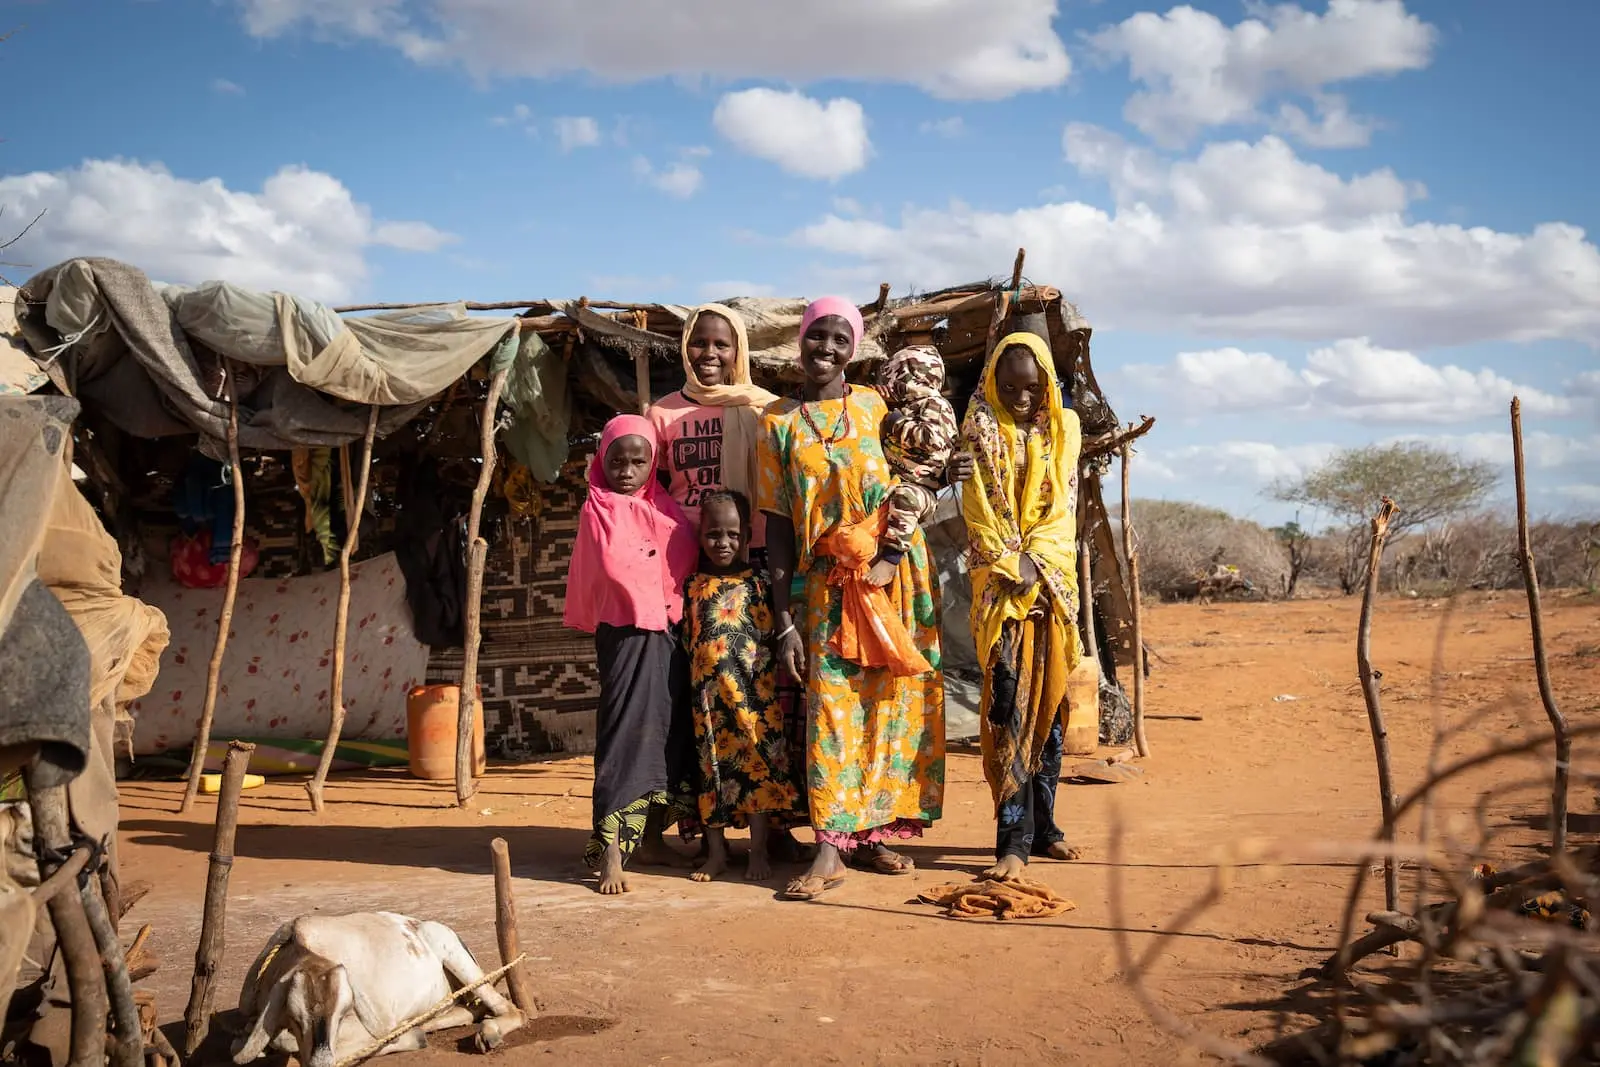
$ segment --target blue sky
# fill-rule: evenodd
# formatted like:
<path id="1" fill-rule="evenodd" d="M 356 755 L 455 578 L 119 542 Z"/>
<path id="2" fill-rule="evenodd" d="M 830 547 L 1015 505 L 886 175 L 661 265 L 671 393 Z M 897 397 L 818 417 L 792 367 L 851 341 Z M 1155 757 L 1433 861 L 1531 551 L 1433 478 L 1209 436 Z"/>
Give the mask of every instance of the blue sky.
<path id="1" fill-rule="evenodd" d="M 638 0 L 95 0 L 0 0 L 0 28 L 19 27 L 0 55 L 15 100 L 0 130 L 0 199 L 6 221 L 47 214 L 6 256 L 11 279 L 75 254 L 114 254 L 169 282 L 221 278 L 330 300 L 511 299 L 582 295 L 687 301 L 744 293 L 872 295 L 885 279 L 899 292 L 1003 273 L 1024 244 L 1032 279 L 1060 286 L 1095 325 L 1095 367 L 1122 417 L 1158 416 L 1137 477 L 1145 494 L 1204 501 L 1271 522 L 1288 516 L 1261 489 L 1348 444 L 1417 436 L 1506 462 L 1505 403 L 1523 395 L 1537 508 L 1552 515 L 1600 513 L 1600 256 L 1592 175 L 1600 169 L 1600 138 L 1591 112 L 1600 77 L 1581 50 L 1600 35 L 1600 5 L 1586 0 L 1314 0 L 1269 4 L 1216 0 L 1184 6 L 1112 0 L 881 0 L 870 8 L 844 0 L 680 0 L 666 19 Z"/>

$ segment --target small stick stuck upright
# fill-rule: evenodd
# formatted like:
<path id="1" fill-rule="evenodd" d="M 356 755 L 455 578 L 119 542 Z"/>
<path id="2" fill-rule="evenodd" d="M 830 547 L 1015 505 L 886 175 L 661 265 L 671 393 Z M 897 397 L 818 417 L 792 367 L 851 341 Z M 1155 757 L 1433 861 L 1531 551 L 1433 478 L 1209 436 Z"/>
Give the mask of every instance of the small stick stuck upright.
<path id="1" fill-rule="evenodd" d="M 1372 519 L 1366 585 L 1361 609 L 1357 645 L 1357 667 L 1373 740 L 1380 792 L 1381 807 L 1384 825 L 1382 839 L 1387 845 L 1394 843 L 1397 796 L 1394 788 L 1387 731 L 1381 704 L 1379 685 L 1380 673 L 1374 669 L 1371 659 L 1371 621 L 1378 590 L 1382 558 L 1391 523 L 1398 510 L 1393 500 L 1383 496 L 1378 512 Z M 1385 891 L 1386 911 L 1397 911 L 1399 898 L 1399 870 L 1392 853 L 1385 857 Z"/>
<path id="2" fill-rule="evenodd" d="M 215 980 L 224 952 L 228 884 L 233 860 L 240 794 L 250 758 L 255 748 L 254 744 L 232 741 L 224 761 L 217 813 L 214 843 L 210 858 L 201 931 L 190 998 L 185 1013 L 185 1058 L 193 1057 L 208 1034 L 215 992 Z"/>
<path id="3" fill-rule="evenodd" d="M 520 945 L 515 900 L 513 895 L 508 845 L 505 839 L 496 837 L 491 843 L 496 903 L 496 933 L 502 964 L 509 967 L 507 974 L 508 991 L 513 1004 L 527 1017 L 531 1017 L 537 1012 L 536 1001 L 526 969 L 521 962 L 523 955 Z"/>
<path id="4" fill-rule="evenodd" d="M 1529 616 L 1537 680 L 1541 701 L 1555 737 L 1555 760 L 1552 796 L 1552 856 L 1561 856 L 1566 850 L 1568 803 L 1572 742 L 1568 721 L 1557 705 L 1550 676 L 1544 639 L 1541 597 L 1537 572 L 1531 546 L 1520 398 L 1514 396 L 1510 409 L 1513 444 L 1519 556 L 1529 607 Z"/>

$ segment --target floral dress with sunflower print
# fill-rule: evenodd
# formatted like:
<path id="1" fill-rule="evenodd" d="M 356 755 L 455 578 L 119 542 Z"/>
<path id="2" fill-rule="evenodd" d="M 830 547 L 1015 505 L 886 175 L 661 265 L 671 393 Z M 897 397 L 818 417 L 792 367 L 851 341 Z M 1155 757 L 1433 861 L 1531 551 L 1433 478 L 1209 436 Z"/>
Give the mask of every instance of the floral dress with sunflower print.
<path id="1" fill-rule="evenodd" d="M 789 746 L 777 692 L 775 664 L 771 643 L 773 626 L 768 579 L 750 568 L 726 575 L 698 573 L 686 583 L 683 639 L 690 658 L 690 700 L 701 775 L 698 809 L 699 820 L 708 827 L 743 828 L 751 815 L 764 814 L 786 820 L 798 811 L 799 796 L 789 758 Z"/>

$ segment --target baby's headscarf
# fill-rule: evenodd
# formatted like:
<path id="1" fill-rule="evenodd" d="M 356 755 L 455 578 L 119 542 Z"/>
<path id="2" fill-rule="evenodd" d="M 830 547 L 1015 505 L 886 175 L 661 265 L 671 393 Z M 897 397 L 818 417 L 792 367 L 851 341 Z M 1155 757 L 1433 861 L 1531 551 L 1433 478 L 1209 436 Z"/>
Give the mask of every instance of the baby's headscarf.
<path id="1" fill-rule="evenodd" d="M 903 348 L 894 353 L 881 367 L 878 374 L 879 390 L 890 405 L 900 405 L 915 397 L 941 395 L 944 382 L 944 361 L 934 346 L 917 345 Z"/>
<path id="2" fill-rule="evenodd" d="M 836 296 L 825 296 L 814 301 L 805 310 L 799 332 L 799 337 L 803 339 L 811 326 L 818 319 L 833 316 L 843 317 L 851 327 L 853 340 L 850 356 L 853 359 L 863 339 L 864 323 L 859 310 L 855 304 L 844 298 Z"/>

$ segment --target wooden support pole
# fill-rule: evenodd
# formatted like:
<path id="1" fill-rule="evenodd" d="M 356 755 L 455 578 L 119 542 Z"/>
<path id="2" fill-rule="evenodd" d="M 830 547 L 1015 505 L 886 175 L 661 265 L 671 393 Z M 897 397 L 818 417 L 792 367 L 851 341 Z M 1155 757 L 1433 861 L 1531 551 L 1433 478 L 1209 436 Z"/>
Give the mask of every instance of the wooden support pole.
<path id="1" fill-rule="evenodd" d="M 1020 288 L 1026 253 L 1025 248 L 1019 247 L 1014 263 L 1010 287 L 1012 291 L 1016 291 Z"/>
<path id="2" fill-rule="evenodd" d="M 192 1057 L 206 1038 L 210 1025 L 217 971 L 224 953 L 228 885 L 233 862 L 240 796 L 247 767 L 255 745 L 232 740 L 224 760 L 217 812 L 213 848 L 210 855 L 202 922 L 190 997 L 185 1013 L 185 1058 Z"/>
<path id="3" fill-rule="evenodd" d="M 652 400 L 648 357 L 648 352 L 641 350 L 634 354 L 636 391 L 641 415 L 647 414 L 650 408 Z"/>
<path id="4" fill-rule="evenodd" d="M 498 946 L 502 964 L 510 966 L 507 976 L 508 991 L 513 1004 L 526 1016 L 531 1018 L 537 1011 L 536 1000 L 525 967 L 518 961 L 522 958 L 515 902 L 513 895 L 508 845 L 504 839 L 497 837 L 491 842 L 496 904 L 496 929 Z"/>
<path id="5" fill-rule="evenodd" d="M 1132 617 L 1132 641 L 1134 646 L 1133 713 L 1136 751 L 1141 758 L 1148 757 L 1151 753 L 1146 732 L 1144 709 L 1144 693 L 1146 662 L 1146 652 L 1142 637 L 1142 617 L 1138 546 L 1134 533 L 1130 511 L 1130 478 L 1129 469 L 1132 450 L 1131 443 L 1125 441 L 1121 447 L 1121 533 L 1128 572 L 1127 576 L 1130 610 Z"/>
<path id="6" fill-rule="evenodd" d="M 238 440 L 238 408 L 236 383 L 228 361 L 224 360 L 224 377 L 229 395 L 227 438 L 232 475 L 235 508 L 226 580 L 220 614 L 217 637 L 209 664 L 204 702 L 189 764 L 186 787 L 180 805 L 180 813 L 188 813 L 198 793 L 213 723 L 221 671 L 235 605 L 241 563 L 245 516 L 245 492 Z"/>
<path id="7" fill-rule="evenodd" d="M 481 468 L 473 494 L 468 518 L 467 541 L 468 547 L 466 603 L 464 607 L 464 654 L 458 701 L 458 730 L 456 754 L 456 793 L 458 805 L 464 807 L 477 790 L 473 765 L 475 761 L 474 722 L 478 705 L 478 658 L 481 635 L 481 609 L 483 577 L 487 551 L 486 541 L 480 536 L 482 512 L 491 485 L 497 457 L 495 434 L 498 404 L 509 371 L 500 369 L 491 376 L 481 418 L 480 435 Z"/>
<path id="8" fill-rule="evenodd" d="M 82 895 L 56 882 L 47 907 L 66 970 L 71 1009 L 71 1029 L 68 1067 L 101 1067 L 105 1062 L 108 1005 L 107 990 L 99 952 L 84 909 Z M 65 786 L 41 787 L 33 769 L 24 771 L 35 837 L 35 848 L 43 855 L 60 855 L 71 850 L 70 825 Z M 41 887 L 52 884 L 52 878 L 63 865 L 60 861 L 40 859 Z"/>
<path id="9" fill-rule="evenodd" d="M 1397 801 L 1393 782 L 1388 735 L 1380 700 L 1379 673 L 1372 665 L 1370 636 L 1372 616 L 1378 592 L 1382 557 L 1391 522 L 1399 510 L 1391 499 L 1383 497 L 1378 511 L 1371 521 L 1368 569 L 1360 616 L 1356 654 L 1359 680 L 1368 715 L 1376 762 L 1383 824 L 1380 840 L 1391 845 L 1395 837 L 1395 816 Z M 1397 911 L 1399 898 L 1399 870 L 1392 853 L 1385 857 L 1385 906 L 1388 911 Z"/>
<path id="10" fill-rule="evenodd" d="M 1550 676 L 1544 639 L 1540 589 L 1530 539 L 1526 476 L 1520 398 L 1514 396 L 1510 407 L 1513 441 L 1519 556 L 1528 601 L 1533 653 L 1540 698 L 1554 735 L 1555 759 L 1552 798 L 1552 858 L 1561 856 L 1566 850 L 1569 787 L 1572 740 L 1567 719 L 1557 705 Z"/>
<path id="11" fill-rule="evenodd" d="M 379 415 L 379 405 L 372 405 L 364 441 L 364 451 L 354 509 L 348 517 L 346 536 L 339 555 L 340 588 L 337 602 L 330 696 L 330 727 L 315 774 L 306 787 L 313 811 L 320 814 L 324 809 L 323 789 L 332 764 L 346 714 L 343 697 L 350 591 L 350 566 L 368 493 L 374 446 Z"/>

